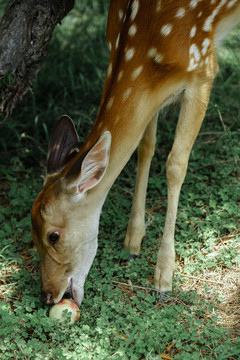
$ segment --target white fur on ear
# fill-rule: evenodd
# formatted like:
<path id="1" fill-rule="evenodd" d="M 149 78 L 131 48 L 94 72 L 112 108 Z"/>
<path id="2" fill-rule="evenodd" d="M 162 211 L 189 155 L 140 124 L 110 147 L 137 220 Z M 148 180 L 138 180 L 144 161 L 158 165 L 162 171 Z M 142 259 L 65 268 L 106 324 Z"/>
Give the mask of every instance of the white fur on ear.
<path id="1" fill-rule="evenodd" d="M 97 185 L 102 179 L 106 171 L 109 161 L 109 155 L 111 143 L 111 132 L 107 131 L 103 133 L 103 134 L 87 154 L 83 161 L 79 170 L 79 175 L 74 180 L 70 180 L 67 186 L 68 189 L 73 188 L 77 188 L 75 195 L 83 195 L 87 191 L 91 189 Z"/>

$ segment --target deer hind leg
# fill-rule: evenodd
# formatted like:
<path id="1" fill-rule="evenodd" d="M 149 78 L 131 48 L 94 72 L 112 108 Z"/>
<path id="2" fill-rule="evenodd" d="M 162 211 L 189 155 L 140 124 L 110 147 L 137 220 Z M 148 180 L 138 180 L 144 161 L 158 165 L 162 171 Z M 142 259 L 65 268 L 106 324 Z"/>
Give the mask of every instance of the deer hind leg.
<path id="1" fill-rule="evenodd" d="M 172 290 L 172 278 L 175 265 L 174 235 L 179 195 L 181 187 L 185 177 L 190 153 L 194 142 L 199 131 L 208 105 L 212 82 L 217 69 L 217 65 L 214 61 L 211 70 L 212 76 L 204 76 L 204 84 L 201 77 L 195 80 L 187 87 L 183 96 L 178 124 L 176 130 L 174 142 L 166 164 L 166 169 L 168 192 L 168 203 L 164 231 L 163 236 L 158 254 L 154 280 L 154 285 L 157 290 L 161 292 Z"/>
<path id="2" fill-rule="evenodd" d="M 137 175 L 134 196 L 133 204 L 129 221 L 126 235 L 124 243 L 124 248 L 130 249 L 130 255 L 138 255 L 141 249 L 141 244 L 142 240 L 145 235 L 145 203 L 148 180 L 149 173 L 151 161 L 155 151 L 156 135 L 158 112 L 150 121 L 139 144 L 138 149 L 138 158 Z"/>

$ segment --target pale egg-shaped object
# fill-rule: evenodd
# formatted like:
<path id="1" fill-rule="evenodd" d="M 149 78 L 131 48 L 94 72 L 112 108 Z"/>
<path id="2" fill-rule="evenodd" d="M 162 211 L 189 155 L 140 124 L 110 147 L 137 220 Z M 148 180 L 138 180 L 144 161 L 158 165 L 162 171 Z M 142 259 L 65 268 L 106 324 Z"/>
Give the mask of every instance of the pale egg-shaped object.
<path id="1" fill-rule="evenodd" d="M 73 324 L 79 319 L 80 315 L 79 308 L 78 306 L 73 300 L 69 299 L 63 299 L 58 303 L 56 304 L 51 307 L 49 313 L 49 317 L 52 319 L 57 319 L 61 322 L 62 322 L 67 318 L 67 314 L 63 313 L 65 309 L 69 311 L 67 312 L 71 312 L 71 318 L 69 322 L 69 324 Z"/>

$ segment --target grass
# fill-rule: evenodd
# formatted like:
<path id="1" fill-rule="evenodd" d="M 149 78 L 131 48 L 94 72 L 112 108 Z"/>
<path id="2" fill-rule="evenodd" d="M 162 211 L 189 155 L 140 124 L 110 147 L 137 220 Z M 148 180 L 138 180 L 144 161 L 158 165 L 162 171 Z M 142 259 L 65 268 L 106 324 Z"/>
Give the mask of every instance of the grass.
<path id="1" fill-rule="evenodd" d="M 81 320 L 74 326 L 60 325 L 48 319 L 48 307 L 42 305 L 39 299 L 40 283 L 37 253 L 33 252 L 30 234 L 30 212 L 33 201 L 41 187 L 45 170 L 47 143 L 52 129 L 60 115 L 67 113 L 73 118 L 82 142 L 90 130 L 97 112 L 107 65 L 108 53 L 105 37 L 107 6 L 105 1 L 90 0 L 77 3 L 75 8 L 57 29 L 50 46 L 48 58 L 33 86 L 33 92 L 25 96 L 1 131 L 0 198 L 1 202 L 0 219 L 0 266 L 1 276 L 0 299 L 0 341 L 1 359 L 70 359 L 74 360 L 131 359 L 180 359 L 184 360 L 205 359 L 240 359 L 239 288 L 240 233 L 239 228 L 239 135 L 240 99 L 239 44 L 240 27 L 233 30 L 219 50 L 220 72 L 215 82 L 207 114 L 199 136 L 192 152 L 187 175 L 181 193 L 176 230 L 176 268 L 173 293 L 168 294 L 164 303 L 157 302 L 152 283 L 159 238 L 163 230 L 166 206 L 165 162 L 173 139 L 178 110 L 174 108 L 159 118 L 158 143 L 150 174 L 146 211 L 147 234 L 140 257 L 129 263 L 122 263 L 121 259 L 127 256 L 122 247 L 133 196 L 136 155 L 135 153 L 112 188 L 105 204 L 100 226 L 99 249 L 85 285 L 85 298 L 81 307 Z"/>

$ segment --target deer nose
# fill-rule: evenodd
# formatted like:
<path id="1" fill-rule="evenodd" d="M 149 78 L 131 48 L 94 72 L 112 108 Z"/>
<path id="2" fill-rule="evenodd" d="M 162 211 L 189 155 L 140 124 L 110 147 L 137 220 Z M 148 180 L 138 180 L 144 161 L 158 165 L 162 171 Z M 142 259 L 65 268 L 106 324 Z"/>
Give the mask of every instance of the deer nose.
<path id="1" fill-rule="evenodd" d="M 45 304 L 50 305 L 54 303 L 53 298 L 51 293 L 47 293 L 43 291 L 41 291 L 41 301 Z"/>

